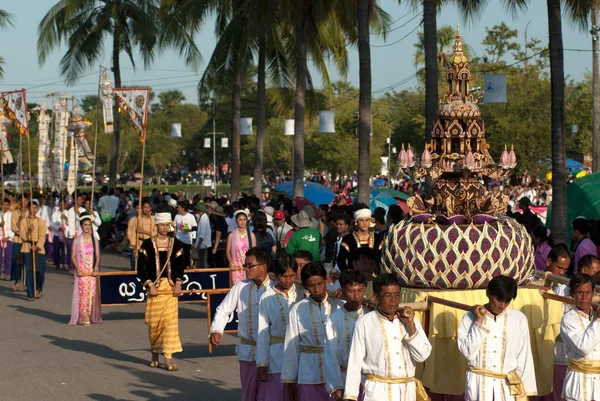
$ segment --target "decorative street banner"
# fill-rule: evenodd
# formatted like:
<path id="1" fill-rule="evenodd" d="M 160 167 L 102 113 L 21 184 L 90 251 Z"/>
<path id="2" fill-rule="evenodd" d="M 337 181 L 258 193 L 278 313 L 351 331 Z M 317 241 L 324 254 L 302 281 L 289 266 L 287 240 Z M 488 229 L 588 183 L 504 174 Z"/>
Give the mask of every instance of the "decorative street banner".
<path id="1" fill-rule="evenodd" d="M 221 147 L 223 148 L 227 148 L 228 146 L 228 138 L 221 138 Z"/>
<path id="2" fill-rule="evenodd" d="M 147 115 L 148 117 L 148 107 L 150 92 L 150 88 L 116 88 L 112 90 L 116 96 L 118 108 L 124 111 L 130 118 L 136 130 L 140 136 L 140 141 L 145 142 Z"/>
<path id="3" fill-rule="evenodd" d="M 112 306 L 145 303 L 146 298 L 146 291 L 142 288 L 142 284 L 138 278 L 136 272 L 106 272 L 99 275 L 99 289 L 102 306 Z M 179 299 L 180 302 L 202 302 L 207 300 L 207 292 L 214 290 L 228 290 L 230 287 L 230 269 L 194 269 L 185 271 L 182 289 L 185 292 Z M 194 291 L 191 293 L 185 293 L 186 291 Z"/>
<path id="4" fill-rule="evenodd" d="M 182 137 L 181 127 L 181 123 L 172 123 L 171 126 L 171 137 L 175 137 L 180 138 Z"/>
<path id="5" fill-rule="evenodd" d="M 211 139 L 209 138 L 204 138 L 204 148 L 211 148 Z"/>
<path id="6" fill-rule="evenodd" d="M 100 89 L 103 105 L 103 114 L 105 133 L 109 134 L 114 132 L 113 100 L 112 92 L 113 88 L 113 84 L 108 75 L 107 70 L 104 70 L 100 77 Z"/>
<path id="7" fill-rule="evenodd" d="M 48 187 L 49 173 L 48 157 L 50 149 L 48 132 L 49 132 L 50 119 L 47 113 L 47 103 L 45 102 L 39 106 L 38 125 L 39 129 L 38 160 L 38 186 L 43 189 Z"/>
<path id="8" fill-rule="evenodd" d="M 15 91 L 2 93 L 2 97 L 4 101 L 3 105 L 7 113 L 9 118 L 15 120 L 16 125 L 21 135 L 28 135 L 28 120 L 29 120 L 26 97 L 26 89 Z"/>
<path id="9" fill-rule="evenodd" d="M 240 135 L 251 135 L 253 134 L 252 125 L 252 118 L 240 118 Z"/>
<path id="10" fill-rule="evenodd" d="M 507 103 L 506 92 L 506 74 L 484 74 L 484 103 Z"/>

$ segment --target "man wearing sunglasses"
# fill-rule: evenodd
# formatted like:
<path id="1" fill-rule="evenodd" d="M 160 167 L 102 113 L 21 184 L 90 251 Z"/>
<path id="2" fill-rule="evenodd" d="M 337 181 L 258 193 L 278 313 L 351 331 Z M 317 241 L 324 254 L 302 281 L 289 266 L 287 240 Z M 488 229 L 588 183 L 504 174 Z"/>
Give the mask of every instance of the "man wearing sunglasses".
<path id="1" fill-rule="evenodd" d="M 213 346 L 219 346 L 223 331 L 230 317 L 236 311 L 238 315 L 238 335 L 241 341 L 235 346 L 240 365 L 240 372 L 242 401 L 265 401 L 267 384 L 260 381 L 257 371 L 255 356 L 255 350 L 258 331 L 259 300 L 264 293 L 276 284 L 269 279 L 268 272 L 268 266 L 270 262 L 270 255 L 261 247 L 253 247 L 247 251 L 243 267 L 246 273 L 246 279 L 241 281 L 234 285 L 217 309 L 210 331 L 210 341 Z"/>

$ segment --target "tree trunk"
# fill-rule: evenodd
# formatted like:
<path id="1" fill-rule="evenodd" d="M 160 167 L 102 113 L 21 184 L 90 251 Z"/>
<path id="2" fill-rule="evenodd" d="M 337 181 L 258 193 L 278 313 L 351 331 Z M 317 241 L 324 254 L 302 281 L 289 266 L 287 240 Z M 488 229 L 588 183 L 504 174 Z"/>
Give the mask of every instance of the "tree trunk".
<path id="1" fill-rule="evenodd" d="M 436 0 L 423 0 L 424 45 L 425 67 L 425 118 L 426 120 L 425 133 L 426 142 L 430 142 L 433 125 L 437 118 L 438 100 L 438 75 L 437 52 L 437 43 Z"/>
<path id="2" fill-rule="evenodd" d="M 566 243 L 567 239 L 566 192 L 566 146 L 564 134 L 564 81 L 563 48 L 561 14 L 561 0 L 547 0 L 549 35 L 551 90 L 552 97 L 551 104 L 552 154 L 552 185 L 553 189 L 552 212 L 552 235 L 555 243 Z"/>
<path id="3" fill-rule="evenodd" d="M 357 4 L 358 22 L 358 40 L 359 62 L 359 82 L 360 86 L 359 99 L 359 134 L 358 177 L 358 201 L 369 205 L 370 195 L 370 156 L 371 124 L 371 72 L 369 18 L 369 4 L 370 0 L 358 0 Z"/>
<path id="4" fill-rule="evenodd" d="M 258 115 L 257 116 L 257 133 L 255 153 L 254 176 L 253 191 L 254 195 L 260 198 L 262 190 L 263 160 L 263 154 L 265 138 L 266 120 L 266 52 L 264 26 L 261 24 L 260 31 L 258 58 L 257 96 Z"/>
<path id="5" fill-rule="evenodd" d="M 232 141 L 231 164 L 231 201 L 233 201 L 239 196 L 240 186 L 240 129 L 241 107 L 241 96 L 242 74 L 241 62 L 236 67 L 232 95 Z"/>
<path id="6" fill-rule="evenodd" d="M 592 164 L 592 171 L 596 172 L 600 171 L 600 67 L 598 57 L 599 43 L 598 33 L 594 33 L 593 36 L 592 46 L 593 68 L 593 127 L 592 131 L 593 137 Z M 591 21 L 592 29 L 598 26 L 598 11 L 595 0 L 592 5 L 591 16 Z"/>
<path id="7" fill-rule="evenodd" d="M 114 130 L 110 164 L 110 180 L 109 185 L 113 188 L 117 187 L 118 162 L 121 143 L 120 127 L 121 123 L 121 116 L 119 112 L 118 107 L 115 102 L 113 114 L 114 116 Z M 120 35 L 116 27 L 113 37 L 113 71 L 115 82 L 115 88 L 121 88 L 120 60 L 119 55 L 119 37 Z"/>
<path id="8" fill-rule="evenodd" d="M 294 148 L 294 166 L 293 171 L 294 197 L 304 197 L 304 128 L 305 106 L 306 77 L 307 65 L 307 56 L 306 41 L 304 27 L 304 9 L 302 6 L 302 11 L 298 13 L 295 29 L 296 37 L 296 43 L 297 81 L 295 99 L 295 125 Z"/>

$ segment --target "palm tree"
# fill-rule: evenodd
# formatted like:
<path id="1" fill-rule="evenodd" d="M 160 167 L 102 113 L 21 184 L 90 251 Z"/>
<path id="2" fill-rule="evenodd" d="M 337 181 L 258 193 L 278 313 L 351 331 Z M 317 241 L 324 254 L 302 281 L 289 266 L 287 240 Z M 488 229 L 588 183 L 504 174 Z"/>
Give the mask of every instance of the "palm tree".
<path id="1" fill-rule="evenodd" d="M 60 62 L 61 75 L 65 77 L 67 84 L 75 84 L 83 73 L 94 68 L 102 58 L 105 40 L 110 37 L 112 45 L 112 69 L 115 81 L 115 87 L 122 87 L 120 59 L 121 53 L 125 52 L 135 68 L 135 62 L 133 55 L 134 47 L 138 47 L 145 67 L 151 66 L 157 49 L 171 46 L 178 47 L 185 56 L 186 64 L 196 69 L 200 59 L 200 53 L 193 40 L 194 31 L 182 32 L 181 25 L 173 22 L 182 18 L 178 15 L 170 16 L 169 24 L 163 23 L 159 16 L 158 0 L 60 0 L 49 10 L 40 23 L 38 29 L 38 60 L 40 65 L 44 64 L 51 52 L 65 43 L 67 50 Z M 115 187 L 121 140 L 120 131 L 120 114 L 115 110 L 115 128 L 111 153 L 110 184 Z"/>
<path id="2" fill-rule="evenodd" d="M 185 102 L 185 97 L 183 93 L 179 90 L 169 90 L 158 94 L 159 103 L 158 109 L 168 114 L 170 114 L 172 110 L 175 106 L 180 105 L 184 100 Z"/>
<path id="3" fill-rule="evenodd" d="M 456 28 L 449 25 L 444 25 L 437 29 L 437 38 L 438 44 L 436 58 L 438 71 L 443 71 L 447 69 L 449 65 L 449 60 L 453 53 L 456 34 Z M 415 50 L 413 65 L 418 69 L 417 73 L 420 79 L 424 80 L 425 76 L 425 68 L 423 66 L 425 62 L 425 55 L 424 51 L 425 45 L 425 36 L 422 31 L 417 33 L 417 43 L 414 44 Z M 467 58 L 470 59 L 470 46 L 463 42 L 463 50 Z"/>
<path id="4" fill-rule="evenodd" d="M 600 0 L 566 0 L 564 3 L 567 14 L 572 22 L 583 32 L 590 30 L 592 37 L 592 59 L 593 63 L 592 74 L 593 116 L 592 133 L 593 144 L 592 155 L 592 171 L 596 172 L 600 170 L 600 65 L 598 57 L 600 44 L 599 43 L 600 39 L 598 25 L 598 13 L 600 10 Z"/>
<path id="5" fill-rule="evenodd" d="M 552 185 L 553 189 L 552 212 L 552 235 L 556 243 L 567 243 L 567 210 L 566 187 L 567 183 L 566 168 L 566 143 L 564 135 L 564 104 L 565 100 L 564 91 L 564 62 L 562 34 L 561 5 L 561 0 L 547 0 L 550 59 L 550 70 L 552 98 L 551 102 L 552 156 Z"/>
<path id="6" fill-rule="evenodd" d="M 12 15 L 4 10 L 0 10 L 0 28 L 6 28 L 10 26 L 13 26 L 12 21 L 11 22 Z M 0 79 L 4 77 L 4 70 L 2 66 L 5 63 L 3 57 L 0 57 Z"/>
<path id="7" fill-rule="evenodd" d="M 362 178 L 363 198 L 366 184 L 366 192 L 368 197 L 368 185 L 370 170 L 368 162 L 370 154 L 369 144 L 371 131 L 370 96 L 370 67 L 369 33 L 369 24 L 373 25 L 380 34 L 389 21 L 389 15 L 381 10 L 373 0 L 364 5 L 362 0 L 349 1 L 343 0 L 315 2 L 304 0 L 294 0 L 293 19 L 295 30 L 296 70 L 295 121 L 294 152 L 294 196 L 304 196 L 304 128 L 306 84 L 311 82 L 307 70 L 307 54 L 311 55 L 316 67 L 323 77 L 325 89 L 331 99 L 333 95 L 333 89 L 325 63 L 324 52 L 333 60 L 341 74 L 345 76 L 348 66 L 346 47 L 359 40 L 359 56 L 362 74 L 361 81 L 365 86 L 362 99 L 362 116 L 361 131 L 363 138 L 359 145 L 359 168 L 359 174 Z"/>

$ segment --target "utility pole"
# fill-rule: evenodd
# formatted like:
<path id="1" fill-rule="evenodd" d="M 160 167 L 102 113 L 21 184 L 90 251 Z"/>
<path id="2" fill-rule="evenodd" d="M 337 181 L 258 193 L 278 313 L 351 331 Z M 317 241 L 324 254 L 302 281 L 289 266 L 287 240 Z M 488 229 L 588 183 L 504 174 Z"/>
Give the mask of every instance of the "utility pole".
<path id="1" fill-rule="evenodd" d="M 591 16 L 591 21 L 592 27 L 590 31 L 592 38 L 593 78 L 592 88 L 593 94 L 593 115 L 592 138 L 592 171 L 596 172 L 600 171 L 600 69 L 598 57 L 599 45 L 599 36 L 600 28 L 598 25 L 598 11 L 596 7 L 596 1 L 593 1 Z"/>

